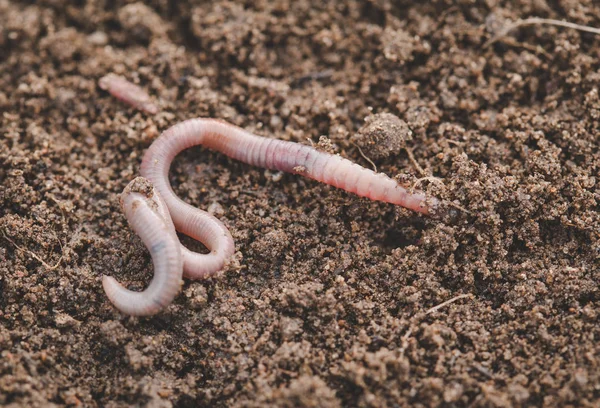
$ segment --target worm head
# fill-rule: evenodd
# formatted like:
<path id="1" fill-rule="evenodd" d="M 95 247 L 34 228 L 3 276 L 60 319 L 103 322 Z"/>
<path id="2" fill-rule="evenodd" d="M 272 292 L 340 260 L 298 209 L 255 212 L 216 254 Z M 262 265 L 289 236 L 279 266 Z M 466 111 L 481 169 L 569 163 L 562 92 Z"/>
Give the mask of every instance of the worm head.
<path id="1" fill-rule="evenodd" d="M 127 185 L 120 197 L 120 203 L 122 208 L 125 213 L 129 210 L 133 210 L 137 207 L 136 200 L 143 200 L 147 202 L 153 210 L 158 211 L 158 207 L 160 206 L 160 200 L 151 182 L 147 179 L 143 177 L 137 177 Z"/>
<path id="2" fill-rule="evenodd" d="M 158 214 L 164 221 L 168 227 L 169 231 L 176 235 L 170 214 L 164 201 L 153 185 L 151 181 L 143 177 L 137 177 L 126 186 L 120 197 L 120 201 L 122 209 L 125 214 L 134 213 L 136 209 L 142 201 L 146 203 L 152 211 Z"/>

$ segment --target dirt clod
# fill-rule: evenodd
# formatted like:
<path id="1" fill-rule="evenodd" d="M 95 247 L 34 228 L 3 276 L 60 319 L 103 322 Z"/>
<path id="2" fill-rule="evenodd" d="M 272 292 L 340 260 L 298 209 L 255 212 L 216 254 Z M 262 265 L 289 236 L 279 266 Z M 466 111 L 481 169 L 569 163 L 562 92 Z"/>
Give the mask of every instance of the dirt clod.
<path id="1" fill-rule="evenodd" d="M 412 132 L 406 123 L 395 115 L 388 113 L 381 113 L 379 114 L 371 115 L 365 118 L 365 124 L 358 131 L 356 135 L 352 137 L 352 141 L 356 143 L 363 151 L 366 155 L 374 160 L 386 158 L 390 156 L 399 154 L 402 148 L 406 147 L 406 142 L 412 140 Z"/>

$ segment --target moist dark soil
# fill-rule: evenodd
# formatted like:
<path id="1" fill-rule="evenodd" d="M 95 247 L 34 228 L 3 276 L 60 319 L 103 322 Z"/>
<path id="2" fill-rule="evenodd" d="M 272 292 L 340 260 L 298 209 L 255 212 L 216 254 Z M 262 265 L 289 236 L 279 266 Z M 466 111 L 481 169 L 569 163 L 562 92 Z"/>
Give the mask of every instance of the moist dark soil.
<path id="1" fill-rule="evenodd" d="M 600 406 L 600 179 L 600 36 L 548 25 L 522 26 L 489 46 L 484 44 L 512 22 L 532 15 L 600 27 L 600 6 L 595 0 L 362 0 L 334 1 L 276 0 L 214 1 L 0 1 L 0 405 L 12 407 L 83 406 L 389 407 L 400 406 L 496 407 Z M 229 227 L 236 242 L 236 260 L 218 277 L 202 281 L 186 280 L 174 303 L 154 317 L 137 319 L 120 314 L 101 289 L 102 274 L 109 274 L 132 289 L 142 290 L 152 278 L 152 261 L 146 248 L 130 229 L 119 207 L 119 193 L 138 173 L 142 155 L 160 132 L 179 121 L 195 117 L 217 117 L 264 136 L 321 146 L 440 198 L 451 210 L 441 217 L 426 217 L 389 204 L 373 202 L 302 177 L 255 168 L 197 146 L 176 158 L 170 180 L 181 199 L 215 214 Z M 162 110 L 155 115 L 135 110 L 98 87 L 98 79 L 109 73 L 121 75 L 146 90 Z"/>

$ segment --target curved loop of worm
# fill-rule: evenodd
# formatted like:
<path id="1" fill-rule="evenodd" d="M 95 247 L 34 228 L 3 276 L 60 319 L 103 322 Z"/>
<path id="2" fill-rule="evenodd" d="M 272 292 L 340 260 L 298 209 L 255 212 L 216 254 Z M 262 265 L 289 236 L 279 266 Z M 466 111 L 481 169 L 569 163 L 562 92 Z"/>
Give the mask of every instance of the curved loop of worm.
<path id="1" fill-rule="evenodd" d="M 196 279 L 210 276 L 223 267 L 225 260 L 233 254 L 234 243 L 226 227 L 213 216 L 184 202 L 175 195 L 168 180 L 168 174 L 171 163 L 178 153 L 194 145 L 201 145 L 218 151 L 248 164 L 302 175 L 368 198 L 395 204 L 426 214 L 438 204 L 437 199 L 429 198 L 421 191 L 409 192 L 388 176 L 362 167 L 337 155 L 332 155 L 301 144 L 256 136 L 238 127 L 220 120 L 199 118 L 184 121 L 168 129 L 150 146 L 142 161 L 141 174 L 152 182 L 168 206 L 177 230 L 204 243 L 211 251 L 209 255 L 198 254 L 183 248 L 184 275 Z"/>
<path id="2" fill-rule="evenodd" d="M 169 182 L 168 175 L 171 163 L 178 153 L 195 145 L 203 145 L 246 163 L 271 169 L 302 175 L 371 199 L 399 205 L 426 214 L 437 208 L 439 202 L 420 191 L 410 192 L 388 176 L 362 167 L 339 156 L 319 151 L 306 145 L 256 136 L 236 126 L 214 119 L 191 119 L 170 127 L 150 146 L 142 161 L 141 174 L 149 180 L 137 178 L 125 190 L 122 197 L 122 206 L 131 225 L 151 251 L 155 269 L 155 277 L 149 287 L 143 292 L 132 292 L 121 287 L 113 278 L 103 277 L 103 284 L 109 298 L 122 312 L 135 315 L 154 314 L 171 302 L 179 289 L 182 271 L 187 277 L 198 279 L 210 276 L 220 270 L 234 253 L 234 242 L 227 228 L 217 219 L 208 213 L 186 203 L 176 196 Z M 207 254 L 195 253 L 182 246 L 177 237 L 175 229 L 205 244 L 211 252 Z"/>
<path id="3" fill-rule="evenodd" d="M 114 278 L 104 275 L 102 281 L 105 292 L 112 303 L 123 313 L 136 316 L 147 316 L 155 314 L 163 308 L 170 304 L 179 291 L 183 265 L 182 260 L 181 245 L 178 239 L 167 207 L 148 180 L 138 177 L 126 187 L 121 197 L 121 204 L 124 212 L 132 228 L 150 251 L 154 265 L 154 277 L 148 288 L 141 292 L 130 291 L 119 284 Z"/>
<path id="4" fill-rule="evenodd" d="M 202 254 L 191 251 L 181 245 L 183 260 L 183 273 L 187 278 L 200 279 L 212 276 L 224 267 L 226 261 L 233 255 L 235 247 L 233 239 L 226 226 L 210 214 L 186 203 L 174 194 L 168 179 L 168 173 L 172 161 L 179 152 L 194 145 L 203 144 L 203 135 L 195 135 L 182 134 L 177 130 L 179 125 L 175 125 L 166 131 L 150 146 L 143 159 L 141 169 L 141 174 L 150 180 L 165 202 L 169 210 L 175 226 L 178 231 L 201 242 L 211 251 L 207 254 Z"/>

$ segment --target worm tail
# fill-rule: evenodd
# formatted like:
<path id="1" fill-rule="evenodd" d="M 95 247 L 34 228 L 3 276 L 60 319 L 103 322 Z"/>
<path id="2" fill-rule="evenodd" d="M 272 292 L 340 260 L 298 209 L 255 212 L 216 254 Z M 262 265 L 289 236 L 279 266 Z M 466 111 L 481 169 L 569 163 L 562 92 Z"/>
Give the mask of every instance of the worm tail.
<path id="1" fill-rule="evenodd" d="M 142 240 L 151 253 L 154 266 L 154 276 L 149 286 L 143 292 L 136 292 L 126 289 L 113 278 L 108 276 L 103 276 L 103 287 L 110 301 L 122 312 L 129 315 L 142 316 L 153 315 L 172 302 L 179 291 L 183 268 L 180 244 L 165 206 L 148 181 L 142 178 L 136 178 L 126 188 L 121 198 L 123 210 L 133 230 Z"/>

